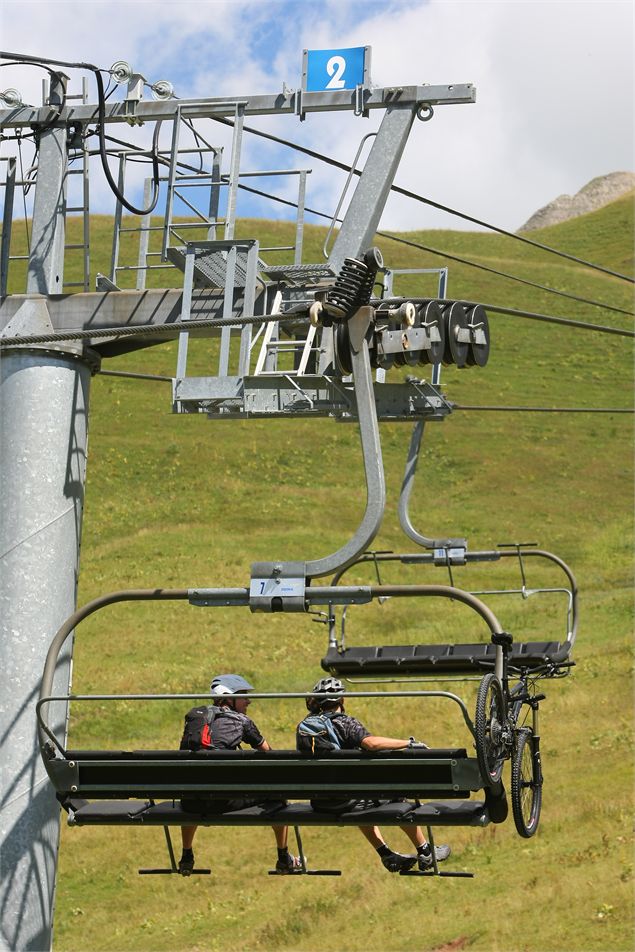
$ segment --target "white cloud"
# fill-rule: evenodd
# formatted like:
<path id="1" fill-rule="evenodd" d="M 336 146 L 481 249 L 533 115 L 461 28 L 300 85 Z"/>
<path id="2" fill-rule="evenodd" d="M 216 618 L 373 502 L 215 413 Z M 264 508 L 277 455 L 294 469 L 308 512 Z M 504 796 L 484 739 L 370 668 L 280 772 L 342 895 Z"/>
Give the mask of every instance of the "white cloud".
<path id="1" fill-rule="evenodd" d="M 519 0 L 510 3 L 491 0 L 385 0 L 305 0 L 270 2 L 200 0 L 195 4 L 138 0 L 32 2 L 3 0 L 0 10 L 3 47 L 73 61 L 90 61 L 107 68 L 117 59 L 126 59 L 150 80 L 171 79 L 180 96 L 227 96 L 277 92 L 283 84 L 299 85 L 302 49 L 372 45 L 372 78 L 376 85 L 473 82 L 477 89 L 477 104 L 438 107 L 431 123 L 416 122 L 396 179 L 400 184 L 433 199 L 509 229 L 516 229 L 539 207 L 563 192 L 574 193 L 596 175 L 633 168 L 633 31 L 631 3 L 618 0 Z M 365 121 L 346 115 L 256 121 L 252 123 L 350 163 L 360 137 L 378 126 L 378 114 Z M 342 175 L 310 160 L 264 148 L 261 140 L 245 137 L 246 160 L 252 168 L 266 156 L 276 165 L 314 166 L 308 203 L 331 213 L 344 180 Z M 391 197 L 382 224 L 387 228 L 473 227 L 421 205 Z M 40 102 L 41 72 L 25 66 L 0 69 L 0 88 L 16 86 L 28 101 Z M 123 137 L 146 144 L 147 130 L 125 130 Z M 93 198 L 107 192 L 93 182 Z M 282 194 L 291 194 L 295 186 L 286 182 Z"/>

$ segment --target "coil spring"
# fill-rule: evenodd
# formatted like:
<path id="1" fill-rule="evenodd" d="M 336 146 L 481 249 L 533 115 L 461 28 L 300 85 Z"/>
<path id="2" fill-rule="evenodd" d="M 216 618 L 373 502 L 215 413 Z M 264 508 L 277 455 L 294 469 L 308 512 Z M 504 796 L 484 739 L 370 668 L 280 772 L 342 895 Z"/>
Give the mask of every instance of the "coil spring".
<path id="1" fill-rule="evenodd" d="M 358 307 L 368 305 L 371 299 L 375 283 L 377 272 L 367 268 L 367 272 L 359 292 L 358 299 L 356 303 Z"/>
<path id="2" fill-rule="evenodd" d="M 374 276 L 369 275 L 369 269 L 363 262 L 353 258 L 346 258 L 334 285 L 327 293 L 325 302 L 329 310 L 344 317 L 361 305 L 361 296 L 369 281 L 374 282 Z"/>
<path id="3" fill-rule="evenodd" d="M 383 267 L 383 257 L 379 249 L 375 247 L 372 247 L 364 253 L 364 263 L 367 269 L 367 273 L 360 291 L 357 306 L 364 306 L 369 304 L 372 296 L 378 271 Z"/>

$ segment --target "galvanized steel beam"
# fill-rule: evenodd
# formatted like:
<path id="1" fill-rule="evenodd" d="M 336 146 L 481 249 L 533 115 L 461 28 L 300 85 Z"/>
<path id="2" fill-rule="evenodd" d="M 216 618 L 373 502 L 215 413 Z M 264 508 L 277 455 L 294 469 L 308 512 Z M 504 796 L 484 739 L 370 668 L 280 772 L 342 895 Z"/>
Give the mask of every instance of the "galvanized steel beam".
<path id="1" fill-rule="evenodd" d="M 244 116 L 265 115 L 296 115 L 296 98 L 299 91 L 291 91 L 288 96 L 281 92 L 268 95 L 218 98 L 204 98 L 193 100 L 140 101 L 134 107 L 134 119 L 144 121 L 171 120 L 178 112 L 189 119 L 213 116 L 233 118 L 237 104 L 244 106 Z M 476 99 L 476 90 L 472 84 L 451 84 L 447 85 L 401 86 L 371 89 L 364 101 L 364 110 L 384 109 L 396 103 L 403 105 L 439 105 L 473 103 Z M 330 111 L 356 111 L 355 91 L 302 92 L 302 111 L 306 113 Z M 52 110 L 48 107 L 23 106 L 0 111 L 0 127 L 17 128 L 50 121 Z M 87 124 L 96 122 L 95 104 L 73 105 L 63 107 L 59 114 L 59 122 L 73 121 Z M 130 108 L 126 102 L 108 103 L 104 104 L 106 123 L 131 121 Z"/>

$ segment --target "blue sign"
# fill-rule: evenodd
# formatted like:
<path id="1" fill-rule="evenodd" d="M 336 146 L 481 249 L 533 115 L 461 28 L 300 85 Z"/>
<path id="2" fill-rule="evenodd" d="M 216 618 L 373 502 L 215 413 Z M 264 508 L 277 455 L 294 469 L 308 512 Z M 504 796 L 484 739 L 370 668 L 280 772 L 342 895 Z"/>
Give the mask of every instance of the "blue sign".
<path id="1" fill-rule="evenodd" d="M 318 91 L 352 89 L 359 85 L 369 85 L 370 80 L 367 74 L 369 70 L 370 47 L 359 47 L 355 48 L 322 50 L 304 50 L 304 65 L 303 88 L 307 91 Z"/>

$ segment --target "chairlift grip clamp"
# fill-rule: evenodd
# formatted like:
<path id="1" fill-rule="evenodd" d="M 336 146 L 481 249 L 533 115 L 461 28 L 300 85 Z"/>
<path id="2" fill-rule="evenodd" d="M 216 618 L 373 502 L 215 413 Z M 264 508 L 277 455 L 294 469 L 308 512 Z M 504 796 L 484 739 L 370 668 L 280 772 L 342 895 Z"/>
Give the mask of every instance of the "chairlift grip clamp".
<path id="1" fill-rule="evenodd" d="M 249 595 L 249 605 L 252 612 L 307 612 L 305 592 L 306 588 L 306 562 L 257 562 L 252 565 Z"/>

